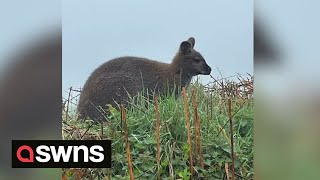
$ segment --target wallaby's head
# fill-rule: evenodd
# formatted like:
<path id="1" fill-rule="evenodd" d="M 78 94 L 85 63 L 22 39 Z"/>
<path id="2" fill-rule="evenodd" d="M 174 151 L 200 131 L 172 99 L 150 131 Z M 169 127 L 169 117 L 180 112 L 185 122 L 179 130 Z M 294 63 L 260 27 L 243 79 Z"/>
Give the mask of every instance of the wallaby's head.
<path id="1" fill-rule="evenodd" d="M 211 68 L 206 62 L 202 55 L 194 49 L 195 41 L 194 37 L 190 37 L 187 41 L 183 41 L 180 45 L 180 46 L 179 50 L 175 58 L 173 63 L 177 63 L 175 64 L 183 71 L 188 73 L 188 75 L 194 76 L 199 74 L 208 75 L 211 73 Z"/>

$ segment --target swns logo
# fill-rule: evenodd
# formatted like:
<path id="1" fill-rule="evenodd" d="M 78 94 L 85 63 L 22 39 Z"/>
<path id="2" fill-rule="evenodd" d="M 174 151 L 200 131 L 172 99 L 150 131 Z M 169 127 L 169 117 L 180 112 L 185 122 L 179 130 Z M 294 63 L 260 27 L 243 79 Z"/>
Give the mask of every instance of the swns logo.
<path id="1" fill-rule="evenodd" d="M 12 167 L 15 168 L 111 168 L 111 140 L 12 140 Z"/>

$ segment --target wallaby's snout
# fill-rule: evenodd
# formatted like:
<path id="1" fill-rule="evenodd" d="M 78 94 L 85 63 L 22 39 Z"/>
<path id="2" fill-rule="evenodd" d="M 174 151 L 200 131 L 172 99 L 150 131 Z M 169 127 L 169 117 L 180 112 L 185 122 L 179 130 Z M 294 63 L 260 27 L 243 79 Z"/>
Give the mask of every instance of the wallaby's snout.
<path id="1" fill-rule="evenodd" d="M 201 74 L 206 75 L 210 75 L 211 71 L 212 70 L 210 66 L 205 62 L 205 65 L 203 67 L 203 72 L 202 70 Z"/>

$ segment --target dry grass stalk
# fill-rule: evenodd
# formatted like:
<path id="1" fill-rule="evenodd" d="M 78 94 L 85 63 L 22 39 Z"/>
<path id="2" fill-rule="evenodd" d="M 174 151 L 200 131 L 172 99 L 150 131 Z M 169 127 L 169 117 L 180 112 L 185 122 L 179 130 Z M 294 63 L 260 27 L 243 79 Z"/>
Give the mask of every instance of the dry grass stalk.
<path id="1" fill-rule="evenodd" d="M 206 113 L 207 123 L 207 127 L 209 127 L 209 101 L 210 100 L 206 99 Z"/>
<path id="2" fill-rule="evenodd" d="M 67 170 L 73 174 L 71 178 L 70 179 L 80 180 L 84 178 L 86 174 L 87 173 L 85 169 L 74 168 L 71 168 Z M 68 178 L 65 174 L 62 179 L 68 179 Z"/>
<path id="3" fill-rule="evenodd" d="M 160 122 L 159 116 L 159 112 L 158 99 L 156 95 L 154 98 L 155 99 L 156 113 L 156 132 L 157 148 L 157 157 L 158 173 L 158 179 L 160 179 L 160 129 L 159 125 L 160 124 L 159 120 Z"/>
<path id="4" fill-rule="evenodd" d="M 213 118 L 213 95 L 214 94 L 210 93 L 210 118 L 211 122 Z"/>
<path id="5" fill-rule="evenodd" d="M 67 180 L 67 175 L 63 173 L 62 176 L 62 180 Z"/>
<path id="6" fill-rule="evenodd" d="M 133 174 L 131 158 L 130 147 L 128 139 L 128 131 L 126 119 L 126 113 L 124 108 L 122 104 L 121 106 L 121 110 L 122 118 L 125 129 L 125 138 L 126 150 L 128 165 L 129 170 L 130 180 L 134 180 L 134 174 Z"/>
<path id="7" fill-rule="evenodd" d="M 67 107 L 66 105 L 67 110 L 66 108 L 65 120 L 67 121 L 68 119 L 69 105 L 71 95 L 72 89 L 72 87 L 70 87 L 69 90 L 67 102 Z"/>
<path id="8" fill-rule="evenodd" d="M 231 147 L 231 151 L 232 167 L 232 180 L 235 180 L 235 171 L 234 167 L 235 163 L 234 156 L 234 148 L 233 133 L 232 117 L 232 107 L 231 109 L 232 105 L 231 98 L 228 98 L 228 105 L 229 117 L 230 127 L 230 131 Z"/>
<path id="9" fill-rule="evenodd" d="M 227 161 L 225 164 L 225 169 L 227 180 L 231 179 L 229 177 L 229 169 Z"/>
<path id="10" fill-rule="evenodd" d="M 200 164 L 203 169 L 204 167 L 204 165 L 202 151 L 201 132 L 201 126 L 199 117 L 198 113 L 197 104 L 196 96 L 196 92 L 197 91 L 193 90 L 192 95 L 193 104 L 194 108 L 194 114 L 195 130 L 195 144 L 197 144 L 195 152 L 196 151 L 197 153 L 197 150 L 200 157 Z"/>
<path id="11" fill-rule="evenodd" d="M 183 94 L 184 106 L 186 118 L 186 123 L 188 134 L 188 143 L 190 151 L 189 152 L 189 156 L 190 166 L 191 178 L 193 175 L 193 171 L 194 173 L 193 166 L 192 149 L 191 140 L 191 136 L 190 125 L 189 116 L 188 107 L 187 96 L 185 87 L 183 87 Z"/>
<path id="12" fill-rule="evenodd" d="M 195 99 L 195 92 L 193 88 L 192 95 L 192 101 L 194 109 L 194 142 L 195 146 L 194 150 L 195 148 L 194 155 L 195 157 L 194 158 L 195 164 L 197 164 L 198 154 L 199 149 L 198 130 L 199 126 L 198 125 L 198 121 L 197 123 L 198 118 L 197 109 Z"/>
<path id="13" fill-rule="evenodd" d="M 110 180 L 111 180 L 111 177 L 110 168 L 107 168 L 107 179 Z"/>

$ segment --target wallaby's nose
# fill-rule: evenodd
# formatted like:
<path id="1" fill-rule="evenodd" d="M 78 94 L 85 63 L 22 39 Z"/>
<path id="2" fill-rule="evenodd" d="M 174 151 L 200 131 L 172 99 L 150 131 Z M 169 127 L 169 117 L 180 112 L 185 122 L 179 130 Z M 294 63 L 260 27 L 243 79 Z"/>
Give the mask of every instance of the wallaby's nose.
<path id="1" fill-rule="evenodd" d="M 206 71 L 205 69 L 203 74 L 205 75 L 209 75 L 211 72 L 211 67 L 207 65 L 206 67 Z"/>
<path id="2" fill-rule="evenodd" d="M 211 72 L 211 70 L 212 70 L 210 66 L 208 66 L 208 71 Z"/>

